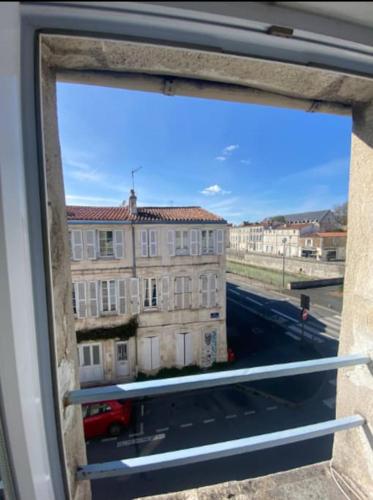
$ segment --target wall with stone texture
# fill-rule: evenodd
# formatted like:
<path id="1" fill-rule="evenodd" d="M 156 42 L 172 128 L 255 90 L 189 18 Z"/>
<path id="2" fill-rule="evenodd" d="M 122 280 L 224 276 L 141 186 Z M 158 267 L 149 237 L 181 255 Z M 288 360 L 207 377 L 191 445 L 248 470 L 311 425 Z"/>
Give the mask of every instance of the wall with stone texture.
<path id="1" fill-rule="evenodd" d="M 345 265 L 343 262 L 319 262 L 304 258 L 287 258 L 285 260 L 285 266 L 286 272 L 297 274 L 304 274 L 311 277 L 320 278 L 327 278 L 344 277 Z M 268 255 L 253 253 L 240 253 L 229 250 L 227 254 L 227 260 L 229 261 L 247 264 L 253 266 L 272 269 L 282 271 L 283 267 L 283 256 Z"/>

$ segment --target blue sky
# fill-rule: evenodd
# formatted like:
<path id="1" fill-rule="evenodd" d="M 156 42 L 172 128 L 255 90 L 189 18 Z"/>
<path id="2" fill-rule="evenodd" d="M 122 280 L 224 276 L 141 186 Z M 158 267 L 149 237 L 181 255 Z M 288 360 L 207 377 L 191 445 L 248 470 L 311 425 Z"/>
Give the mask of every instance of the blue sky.
<path id="1" fill-rule="evenodd" d="M 59 83 L 58 88 L 58 112 L 67 204 L 115 206 L 127 199 L 131 183 L 131 169 L 143 167 L 136 175 L 136 189 L 139 205 L 155 206 L 174 205 L 200 205 L 235 223 L 245 220 L 257 221 L 271 215 L 329 208 L 347 200 L 351 125 L 351 118 L 253 105 L 184 97 L 172 97 L 149 93 L 82 85 Z"/>

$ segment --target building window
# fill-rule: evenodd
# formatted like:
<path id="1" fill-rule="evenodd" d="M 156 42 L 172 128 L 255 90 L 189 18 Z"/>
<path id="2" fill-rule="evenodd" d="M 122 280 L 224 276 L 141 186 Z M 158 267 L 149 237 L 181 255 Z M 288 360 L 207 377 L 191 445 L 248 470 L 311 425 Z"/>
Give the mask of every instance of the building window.
<path id="1" fill-rule="evenodd" d="M 201 233 L 201 238 L 202 254 L 214 254 L 215 252 L 215 231 L 213 230 L 202 230 Z M 241 242 L 241 237 L 239 241 Z"/>
<path id="2" fill-rule="evenodd" d="M 111 280 L 109 281 L 101 281 L 101 289 L 102 311 L 103 313 L 112 312 L 116 312 L 116 289 L 115 280 Z"/>
<path id="3" fill-rule="evenodd" d="M 105 257 L 112 257 L 114 256 L 113 235 L 113 231 L 99 231 L 99 246 L 100 256 Z"/>
<path id="4" fill-rule="evenodd" d="M 175 277 L 175 309 L 186 309 L 191 307 L 191 299 L 192 291 L 191 282 L 191 278 L 187 277 Z"/>
<path id="5" fill-rule="evenodd" d="M 188 231 L 184 230 L 179 231 L 178 229 L 176 232 L 175 230 L 175 254 L 178 255 L 188 255 L 189 253 L 189 244 Z"/>
<path id="6" fill-rule="evenodd" d="M 157 283 L 156 278 L 147 278 L 145 279 L 144 280 L 144 308 L 153 308 L 157 307 L 158 303 L 157 288 Z"/>
<path id="7" fill-rule="evenodd" d="M 76 294 L 75 291 L 75 286 L 73 283 L 72 290 L 72 297 L 73 313 L 76 317 L 77 313 Z"/>
<path id="8" fill-rule="evenodd" d="M 207 274 L 200 277 L 200 303 L 201 307 L 214 307 L 218 306 L 218 278 L 216 274 Z"/>

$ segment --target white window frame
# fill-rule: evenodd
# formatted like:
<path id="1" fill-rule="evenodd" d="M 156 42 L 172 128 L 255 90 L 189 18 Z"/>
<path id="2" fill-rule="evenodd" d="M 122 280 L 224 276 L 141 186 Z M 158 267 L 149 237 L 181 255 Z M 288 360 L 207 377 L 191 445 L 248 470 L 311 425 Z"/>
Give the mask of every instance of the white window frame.
<path id="1" fill-rule="evenodd" d="M 159 301 L 159 297 L 158 282 L 157 278 L 153 277 L 143 278 L 143 300 L 142 302 L 144 311 L 158 309 Z M 152 284 L 155 283 L 156 289 L 156 304 L 152 306 L 152 299 L 153 301 L 152 293 L 152 289 L 153 291 Z M 148 289 L 150 294 L 148 299 L 147 297 L 146 299 L 146 295 Z M 149 302 L 149 306 L 145 304 L 146 300 L 150 301 Z"/>
<path id="2" fill-rule="evenodd" d="M 100 309 L 101 315 L 113 315 L 118 314 L 117 293 L 117 284 L 115 279 L 109 279 L 105 280 L 100 280 Z M 106 283 L 107 292 L 108 310 L 104 312 L 104 297 L 103 284 Z M 111 291 L 111 283 L 114 283 L 114 299 L 113 297 Z M 113 304 L 115 307 L 114 309 L 110 309 Z"/>
<path id="3" fill-rule="evenodd" d="M 189 231 L 186 229 L 176 229 L 175 232 L 175 255 L 178 256 L 184 256 L 189 255 L 190 251 L 190 244 L 189 240 L 190 238 Z M 180 247 L 177 246 L 177 233 L 180 233 Z"/>
<path id="4" fill-rule="evenodd" d="M 207 229 L 202 229 L 200 234 L 201 244 L 201 254 L 204 255 L 212 255 L 216 254 L 216 231 L 215 229 L 205 228 Z M 205 240 L 206 244 L 204 248 L 203 241 L 203 233 L 206 232 L 206 238 Z"/>
<path id="5" fill-rule="evenodd" d="M 192 306 L 192 281 L 191 277 L 187 276 L 176 276 L 174 279 L 174 309 L 177 310 L 190 309 Z M 177 296 L 180 296 L 181 302 L 180 308 L 178 305 L 178 301 Z M 181 285 L 181 291 L 178 291 L 178 283 L 182 284 Z"/>
<path id="6" fill-rule="evenodd" d="M 107 259 L 111 259 L 115 258 L 114 241 L 114 230 L 110 229 L 99 229 L 97 232 L 98 245 L 97 246 L 98 251 L 100 258 Z M 112 234 L 112 253 L 108 254 L 103 254 L 101 250 L 101 234 L 104 233 L 108 233 L 111 232 Z"/>

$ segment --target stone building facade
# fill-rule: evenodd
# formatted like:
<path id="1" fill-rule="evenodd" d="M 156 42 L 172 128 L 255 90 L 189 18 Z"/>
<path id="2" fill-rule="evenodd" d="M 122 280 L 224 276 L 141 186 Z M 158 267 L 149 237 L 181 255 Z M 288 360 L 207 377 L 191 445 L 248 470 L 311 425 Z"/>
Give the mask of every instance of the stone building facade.
<path id="1" fill-rule="evenodd" d="M 301 257 L 300 238 L 308 233 L 313 233 L 316 229 L 315 223 L 293 224 L 286 224 L 276 227 L 267 227 L 263 233 L 263 252 L 276 255 L 283 255 L 284 253 L 288 257 Z"/>
<path id="2" fill-rule="evenodd" d="M 239 226 L 232 226 L 230 229 L 230 247 L 235 250 L 242 251 L 254 251 L 263 252 L 263 237 L 264 227 L 262 224 L 254 223 L 249 224 L 243 224 Z"/>
<path id="3" fill-rule="evenodd" d="M 88 384 L 118 381 L 132 378 L 139 372 L 150 374 L 166 367 L 193 365 L 208 367 L 216 361 L 225 361 L 227 356 L 226 334 L 225 271 L 226 221 L 198 207 L 137 207 L 134 192 L 127 207 L 67 207 L 71 254 L 71 266 L 73 286 L 73 306 L 78 342 L 81 383 Z"/>
<path id="4" fill-rule="evenodd" d="M 300 238 L 301 257 L 306 257 L 313 258 L 317 260 L 324 260 L 329 261 L 331 260 L 344 261 L 346 257 L 346 248 L 347 232 L 317 232 L 315 233 L 308 234 Z"/>

